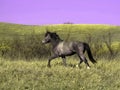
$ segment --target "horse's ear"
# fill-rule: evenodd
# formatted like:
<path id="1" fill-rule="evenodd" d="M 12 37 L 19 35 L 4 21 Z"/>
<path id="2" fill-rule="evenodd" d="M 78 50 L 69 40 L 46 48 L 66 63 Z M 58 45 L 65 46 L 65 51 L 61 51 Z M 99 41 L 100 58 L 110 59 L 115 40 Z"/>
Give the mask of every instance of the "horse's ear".
<path id="1" fill-rule="evenodd" d="M 55 34 L 56 34 L 56 31 L 52 32 Z"/>
<path id="2" fill-rule="evenodd" d="M 50 33 L 51 32 L 47 29 L 46 28 L 46 33 Z"/>
<path id="3" fill-rule="evenodd" d="M 48 28 L 47 30 L 46 28 L 46 32 L 49 32 Z"/>

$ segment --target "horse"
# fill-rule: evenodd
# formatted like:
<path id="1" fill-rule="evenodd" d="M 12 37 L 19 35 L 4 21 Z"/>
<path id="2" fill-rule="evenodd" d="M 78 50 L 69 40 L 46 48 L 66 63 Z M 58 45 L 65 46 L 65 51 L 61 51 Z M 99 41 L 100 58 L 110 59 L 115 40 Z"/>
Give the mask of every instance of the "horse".
<path id="1" fill-rule="evenodd" d="M 70 41 L 68 42 L 61 39 L 57 33 L 48 31 L 45 33 L 44 39 L 42 41 L 43 44 L 51 43 L 52 47 L 53 55 L 48 59 L 48 63 L 47 66 L 50 67 L 52 66 L 50 64 L 51 60 L 52 60 L 56 58 L 61 57 L 63 61 L 64 66 L 67 66 L 66 61 L 66 56 L 70 56 L 76 54 L 77 54 L 80 60 L 77 66 L 80 67 L 80 65 L 83 61 L 85 63 L 88 69 L 90 69 L 90 66 L 84 54 L 86 50 L 88 55 L 88 56 L 90 60 L 93 64 L 96 63 L 95 59 L 94 59 L 89 46 L 87 43 L 78 41 Z"/>

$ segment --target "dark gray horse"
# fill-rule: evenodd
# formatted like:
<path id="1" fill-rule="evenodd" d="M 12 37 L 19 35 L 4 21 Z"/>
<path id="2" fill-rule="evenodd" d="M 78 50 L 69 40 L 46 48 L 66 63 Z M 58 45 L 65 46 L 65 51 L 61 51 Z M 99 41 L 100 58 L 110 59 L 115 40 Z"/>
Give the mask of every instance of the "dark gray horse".
<path id="1" fill-rule="evenodd" d="M 70 56 L 74 54 L 77 54 L 80 59 L 80 61 L 78 65 L 80 68 L 80 64 L 83 62 L 86 64 L 88 69 L 90 68 L 90 67 L 87 60 L 84 55 L 84 52 L 87 51 L 88 55 L 89 58 L 92 63 L 96 63 L 96 62 L 93 57 L 89 46 L 87 43 L 75 41 L 68 42 L 61 40 L 59 36 L 55 33 L 53 32 L 48 32 L 48 30 L 45 34 L 45 39 L 41 41 L 43 42 L 41 43 L 48 44 L 46 43 L 50 43 L 52 44 L 53 56 L 52 55 L 50 59 L 49 57 L 48 63 L 48 67 L 52 66 L 50 64 L 51 60 L 57 58 L 57 57 L 61 57 L 63 60 L 64 65 L 66 66 L 66 56 Z"/>

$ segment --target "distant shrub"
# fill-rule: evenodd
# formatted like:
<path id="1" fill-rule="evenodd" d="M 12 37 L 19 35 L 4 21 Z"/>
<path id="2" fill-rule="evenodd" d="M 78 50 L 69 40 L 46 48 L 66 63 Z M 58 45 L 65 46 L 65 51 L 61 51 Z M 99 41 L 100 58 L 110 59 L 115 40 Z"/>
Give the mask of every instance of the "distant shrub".
<path id="1" fill-rule="evenodd" d="M 10 42 L 9 40 L 9 44 L 4 42 L 5 41 L 1 42 L 0 47 L 1 56 L 5 58 L 9 58 L 14 59 L 18 58 L 21 59 L 19 58 L 26 59 L 39 58 L 48 56 L 50 51 L 49 50 L 49 46 L 46 46 L 41 43 L 42 41 L 41 35 L 38 35 L 33 34 L 29 35 L 26 35 L 23 37 L 18 36 L 14 37 Z"/>
<path id="2" fill-rule="evenodd" d="M 75 24 L 72 22 L 64 22 L 64 24 Z"/>
<path id="3" fill-rule="evenodd" d="M 6 52 L 7 54 L 11 49 L 12 48 L 8 45 L 11 43 L 5 40 L 1 41 L 0 42 L 1 42 L 0 45 L 0 54 L 3 58 L 4 57 L 6 56 Z"/>

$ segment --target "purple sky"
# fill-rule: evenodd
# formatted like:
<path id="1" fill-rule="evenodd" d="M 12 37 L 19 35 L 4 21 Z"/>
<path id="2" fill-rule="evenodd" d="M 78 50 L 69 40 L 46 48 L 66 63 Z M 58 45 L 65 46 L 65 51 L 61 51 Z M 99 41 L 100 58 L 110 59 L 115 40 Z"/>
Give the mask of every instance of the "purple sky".
<path id="1" fill-rule="evenodd" d="M 45 24 L 61 24 L 65 22 L 72 22 L 78 24 L 105 24 L 120 25 L 120 0 L 0 0 L 0 22 L 5 22 L 21 24 L 28 24 L 32 25 L 32 24 L 36 25 Z"/>

